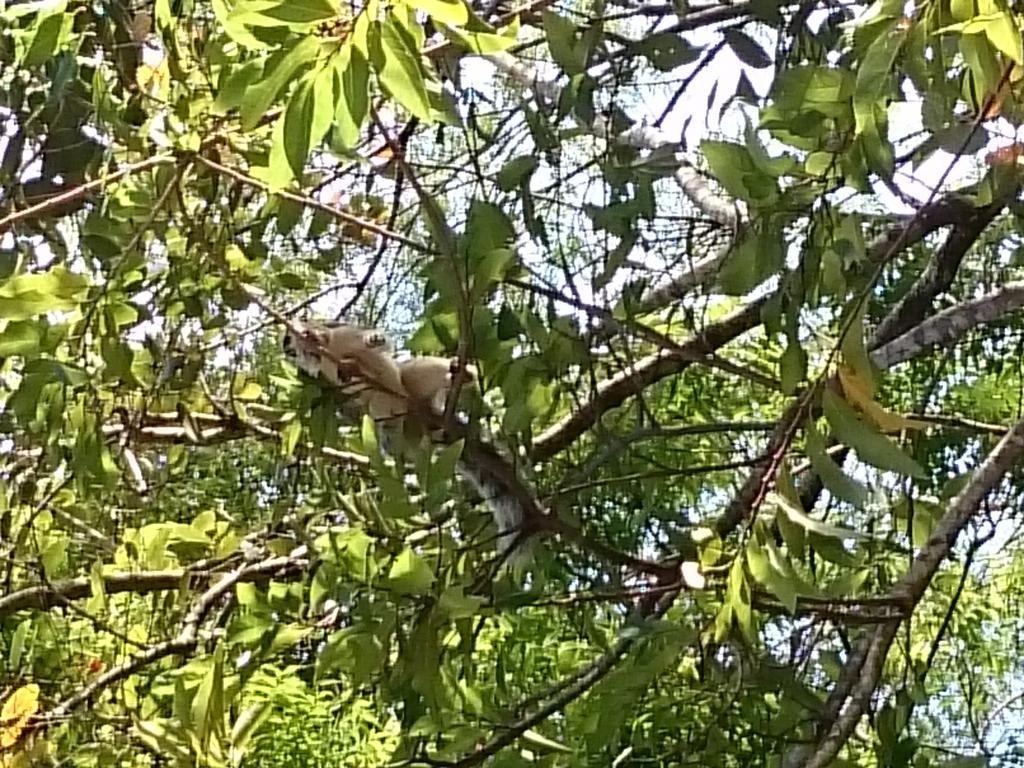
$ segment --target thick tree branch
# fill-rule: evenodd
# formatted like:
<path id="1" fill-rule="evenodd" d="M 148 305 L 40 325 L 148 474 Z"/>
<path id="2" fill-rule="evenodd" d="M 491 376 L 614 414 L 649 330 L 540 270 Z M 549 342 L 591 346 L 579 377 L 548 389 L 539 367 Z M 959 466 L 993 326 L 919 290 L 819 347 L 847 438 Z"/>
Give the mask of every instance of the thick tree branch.
<path id="1" fill-rule="evenodd" d="M 911 217 L 891 225 L 868 246 L 867 253 L 869 260 L 876 265 L 881 265 L 918 242 L 937 229 L 957 224 L 967 218 L 976 210 L 962 193 L 953 193 L 924 205 Z M 765 463 L 754 468 L 731 500 L 725 511 L 715 524 L 716 531 L 723 537 L 729 534 L 743 521 L 771 479 L 768 475 L 773 469 L 773 463 Z M 803 418 L 802 407 L 804 398 L 800 397 L 790 405 L 780 418 L 778 426 L 769 439 L 765 454 L 772 456 L 783 450 L 795 431 L 797 422 Z M 882 369 L 896 363 L 888 362 L 888 353 L 879 352 L 873 359 Z M 809 499 L 816 496 L 820 483 L 807 481 L 804 488 Z M 894 356 L 897 349 L 903 349 L 909 345 L 902 344 L 891 351 Z"/>
<path id="2" fill-rule="evenodd" d="M 898 303 L 878 326 L 873 335 L 872 346 L 879 346 L 905 333 L 925 318 L 935 297 L 947 290 L 952 283 L 962 260 L 966 253 L 982 233 L 1006 205 L 1005 200 L 1000 200 L 983 207 L 975 207 L 964 197 L 952 196 L 942 201 L 944 207 L 951 212 L 959 209 L 959 214 L 943 245 L 936 251 L 925 270 Z"/>
<path id="3" fill-rule="evenodd" d="M 872 353 L 872 360 L 883 370 L 913 358 L 929 347 L 937 345 L 949 346 L 976 326 L 993 322 L 1012 312 L 1024 307 L 1024 282 L 1014 282 L 979 298 L 960 303 L 937 314 Z"/>
<path id="4" fill-rule="evenodd" d="M 698 356 L 708 355 L 757 325 L 760 321 L 761 309 L 765 301 L 761 299 L 711 325 L 696 335 L 678 345 L 684 352 L 662 350 L 639 360 L 633 365 L 599 384 L 593 397 L 578 409 L 545 431 L 534 440 L 531 456 L 536 462 L 548 459 L 567 447 L 577 438 L 596 423 L 608 411 L 621 405 L 625 400 L 664 378 L 677 374 L 689 367 Z"/>
<path id="5" fill-rule="evenodd" d="M 904 575 L 887 594 L 903 603 L 909 615 L 922 598 L 943 561 L 949 556 L 960 533 L 976 513 L 983 499 L 993 491 L 1003 478 L 1024 456 L 1024 419 L 1020 419 L 999 442 L 975 471 L 962 491 L 955 497 Z M 885 657 L 901 622 L 897 620 L 876 628 L 862 638 L 847 664 L 852 669 L 860 668 L 855 676 L 845 669 L 839 684 L 830 697 L 831 711 L 839 714 L 833 722 L 823 721 L 820 739 L 812 753 L 787 764 L 800 768 L 823 768 L 830 765 L 848 739 L 870 703 L 870 698 L 879 682 Z"/>

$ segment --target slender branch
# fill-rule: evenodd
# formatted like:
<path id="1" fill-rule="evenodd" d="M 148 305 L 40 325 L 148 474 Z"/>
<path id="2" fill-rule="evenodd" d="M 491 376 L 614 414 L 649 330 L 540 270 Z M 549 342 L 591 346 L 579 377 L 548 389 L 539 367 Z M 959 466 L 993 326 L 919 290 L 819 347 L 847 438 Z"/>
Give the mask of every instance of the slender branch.
<path id="1" fill-rule="evenodd" d="M 444 766 L 451 768 L 471 768 L 482 763 L 505 747 L 511 744 L 521 735 L 576 700 L 611 671 L 640 638 L 635 635 L 630 635 L 619 640 L 609 651 L 568 678 L 572 683 L 558 687 L 548 702 L 514 722 L 502 727 L 485 743 L 468 756 L 454 762 L 428 760 L 429 765 Z M 661 616 L 673 602 L 678 593 L 673 591 L 661 596 L 653 616 Z"/>
<path id="2" fill-rule="evenodd" d="M 155 167 L 176 162 L 177 158 L 173 155 L 159 155 L 128 165 L 54 196 L 34 205 L 15 211 L 0 219 L 0 235 L 19 222 L 39 217 L 51 209 L 88 194 L 122 178 L 146 171 Z"/>
<path id="3" fill-rule="evenodd" d="M 301 552 L 292 555 L 270 558 L 260 562 L 243 566 L 229 573 L 225 574 L 193 603 L 177 636 L 165 642 L 154 645 L 137 653 L 122 663 L 112 667 L 37 719 L 36 724 L 44 726 L 59 722 L 75 709 L 91 700 L 99 692 L 162 658 L 189 653 L 198 646 L 199 638 L 198 629 L 204 618 L 219 599 L 237 584 L 280 573 L 294 570 L 298 565 L 308 566 L 303 547 Z"/>
<path id="4" fill-rule="evenodd" d="M 613 312 L 605 308 L 583 302 L 565 295 L 558 291 L 512 278 L 506 278 L 505 283 L 570 306 L 586 313 L 591 317 L 601 320 L 601 331 L 613 333 L 620 330 L 629 330 L 663 350 L 676 354 L 685 359 L 727 372 L 760 384 L 771 389 L 781 389 L 780 383 L 772 377 L 757 371 L 718 357 L 713 354 L 695 353 L 665 334 L 645 324 L 630 318 L 616 318 Z"/>
<path id="5" fill-rule="evenodd" d="M 430 252 L 430 247 L 384 227 L 374 221 L 360 217 L 310 197 L 285 190 L 272 190 L 268 184 L 241 171 L 228 167 L 201 155 L 197 155 L 196 160 L 217 172 L 241 183 L 261 190 L 270 195 L 274 195 L 306 207 L 321 211 L 341 221 L 355 225 L 379 236 L 402 244 L 421 252 Z"/>
<path id="6" fill-rule="evenodd" d="M 735 202 L 719 194 L 682 152 L 675 151 L 679 144 L 675 138 L 653 127 L 627 119 L 631 126 L 624 131 L 616 131 L 611 120 L 596 112 L 591 122 L 580 125 L 593 136 L 622 145 L 651 151 L 669 148 L 672 152 L 672 160 L 678 164 L 673 177 L 687 198 L 703 213 L 716 223 L 737 235 L 746 225 L 746 219 Z M 554 104 L 560 103 L 562 90 L 557 81 L 543 78 L 538 70 L 506 52 L 497 52 L 485 56 L 495 67 L 509 78 L 536 94 L 538 100 Z M 653 289 L 648 299 L 641 300 L 645 311 L 650 311 L 713 277 L 731 247 L 734 237 L 725 247 L 693 265 L 688 272 L 664 286 Z"/>
<path id="7" fill-rule="evenodd" d="M 181 418 L 177 413 L 147 413 L 138 427 L 133 430 L 132 439 L 140 444 L 195 443 L 195 437 L 199 438 L 200 444 L 211 445 L 254 436 L 265 440 L 278 441 L 282 437 L 276 429 L 264 422 L 232 416 L 228 418 L 214 414 L 196 413 L 189 414 L 199 428 L 194 434 L 183 425 Z M 327 446 L 316 447 L 318 455 L 357 471 L 365 471 L 369 466 L 369 460 L 361 454 L 344 451 Z M 123 423 L 105 425 L 102 429 L 105 438 L 112 440 L 121 435 L 126 428 Z M 266 413 L 272 418 L 281 414 L 266 408 Z"/>
<path id="8" fill-rule="evenodd" d="M 0 597 L 0 618 L 4 618 L 17 612 L 25 610 L 46 610 L 63 605 L 66 601 L 79 600 L 89 597 L 92 593 L 92 583 L 89 577 L 78 577 L 20 589 Z M 114 573 L 103 575 L 104 591 L 108 594 L 132 593 L 139 594 L 178 589 L 186 582 L 205 581 L 220 575 L 217 571 L 202 569 L 168 569 L 168 570 Z M 297 574 L 305 566 L 305 560 L 295 559 L 291 565 Z M 251 581 L 263 577 L 262 573 L 253 571 Z"/>

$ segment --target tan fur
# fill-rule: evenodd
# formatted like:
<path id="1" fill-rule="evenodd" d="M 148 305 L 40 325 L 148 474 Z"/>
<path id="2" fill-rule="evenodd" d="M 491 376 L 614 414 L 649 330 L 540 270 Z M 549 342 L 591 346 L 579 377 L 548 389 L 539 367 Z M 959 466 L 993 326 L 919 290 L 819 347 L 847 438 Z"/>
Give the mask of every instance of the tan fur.
<path id="1" fill-rule="evenodd" d="M 313 375 L 319 374 L 357 400 L 375 420 L 389 419 L 405 414 L 407 395 L 402 385 L 399 369 L 392 357 L 388 340 L 379 332 L 347 324 L 339 324 L 331 326 L 306 325 L 302 336 L 290 335 L 289 344 L 301 358 L 300 365 Z"/>
<path id="2" fill-rule="evenodd" d="M 412 401 L 421 407 L 427 407 L 436 413 L 444 413 L 458 366 L 458 359 L 443 358 L 428 356 L 422 356 L 409 359 L 398 363 L 402 385 Z M 472 366 L 467 366 L 462 379 L 464 384 L 471 384 L 475 379 L 475 372 Z"/>
<path id="3" fill-rule="evenodd" d="M 390 421 L 389 428 L 400 427 L 406 420 L 400 418 L 409 413 L 413 424 L 430 411 L 428 432 L 441 434 L 437 418 L 445 412 L 459 365 L 458 359 L 425 356 L 415 357 L 396 363 L 386 337 L 379 332 L 346 324 L 310 325 L 302 326 L 302 334 L 287 332 L 284 342 L 285 354 L 310 375 L 320 375 L 358 401 L 375 421 Z M 520 541 L 520 535 L 534 533 L 523 526 L 544 516 L 532 492 L 519 481 L 514 465 L 491 446 L 467 435 L 467 440 L 457 469 L 491 508 L 498 533 L 498 551 L 516 568 L 525 565 L 529 552 Z M 461 377 L 462 384 L 471 385 L 476 381 L 476 370 L 467 365 Z"/>

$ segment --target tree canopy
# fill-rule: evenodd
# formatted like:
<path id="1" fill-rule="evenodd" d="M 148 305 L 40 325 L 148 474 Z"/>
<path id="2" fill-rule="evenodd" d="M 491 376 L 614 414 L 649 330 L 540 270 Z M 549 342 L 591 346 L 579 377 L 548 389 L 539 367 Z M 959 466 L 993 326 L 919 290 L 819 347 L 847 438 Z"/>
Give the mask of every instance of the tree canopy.
<path id="1" fill-rule="evenodd" d="M 468 0 L 94 0 L 0 1 L 0 763 L 4 766 L 659 766 L 1007 766 L 1022 760 L 1021 602 L 1024 592 L 1024 266 L 1020 203 L 1024 66 L 1020 11 L 1002 0 L 852 3 L 758 0 L 722 4 Z M 485 502 L 454 473 L 461 443 L 417 446 L 396 463 L 379 451 L 377 430 L 329 383 L 300 374 L 281 354 L 281 335 L 291 321 L 342 317 L 393 335 L 403 354 L 451 356 L 479 371 L 462 404 L 485 438 L 505 455 L 548 519 L 524 569 L 498 568 L 495 525 Z"/>

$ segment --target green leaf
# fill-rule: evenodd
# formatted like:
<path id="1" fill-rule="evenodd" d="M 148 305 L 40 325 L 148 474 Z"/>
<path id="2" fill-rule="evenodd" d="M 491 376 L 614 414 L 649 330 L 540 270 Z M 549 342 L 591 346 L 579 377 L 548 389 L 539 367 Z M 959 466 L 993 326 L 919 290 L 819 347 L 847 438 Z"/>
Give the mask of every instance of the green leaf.
<path id="1" fill-rule="evenodd" d="M 498 317 L 498 323 L 497 332 L 499 340 L 504 341 L 515 339 L 525 332 L 525 329 L 515 310 L 507 304 L 502 304 Z"/>
<path id="2" fill-rule="evenodd" d="M 840 500 L 845 501 L 858 509 L 863 509 L 868 501 L 868 489 L 860 483 L 847 475 L 826 451 L 824 441 L 813 423 L 809 421 L 805 428 L 806 451 L 812 467 L 830 493 Z"/>
<path id="3" fill-rule="evenodd" d="M 878 35 L 869 47 L 858 67 L 853 99 L 856 133 L 862 140 L 862 145 L 871 169 L 885 178 L 891 177 L 893 167 L 892 150 L 887 134 L 887 103 L 894 89 L 893 78 L 893 69 L 906 39 L 906 30 L 897 21 L 893 20 L 882 25 Z"/>
<path id="4" fill-rule="evenodd" d="M 823 397 L 823 407 L 825 415 L 837 438 L 853 448 L 862 460 L 878 468 L 913 477 L 922 478 L 927 476 L 923 469 L 894 443 L 857 415 L 849 405 L 830 390 L 825 390 Z"/>
<path id="5" fill-rule="evenodd" d="M 396 101 L 413 115 L 426 122 L 431 122 L 431 109 L 425 84 L 423 68 L 419 51 L 394 14 L 389 14 L 386 20 L 374 26 L 378 34 L 370 37 L 373 51 L 373 66 L 378 75 L 381 84 Z"/>
<path id="6" fill-rule="evenodd" d="M 220 115 L 227 114 L 230 110 L 241 106 L 249 96 L 251 87 L 261 78 L 266 63 L 266 59 L 254 59 L 233 70 L 218 91 L 213 107 L 214 113 Z"/>
<path id="7" fill-rule="evenodd" d="M 784 252 L 781 232 L 773 229 L 763 232 L 755 228 L 750 228 L 742 241 L 727 258 L 718 276 L 718 283 L 723 292 L 736 296 L 744 295 L 781 270 L 784 265 Z"/>
<path id="8" fill-rule="evenodd" d="M 434 20 L 448 25 L 461 26 L 467 23 L 470 18 L 470 14 L 465 4 L 459 0 L 406 0 L 411 7 L 426 13 Z"/>
<path id="9" fill-rule="evenodd" d="M 443 25 L 441 30 L 447 38 L 457 45 L 473 53 L 484 55 L 504 51 L 514 46 L 517 42 L 519 26 L 519 17 L 518 14 L 513 22 L 496 33 L 472 31 L 464 29 L 457 29 Z"/>
<path id="10" fill-rule="evenodd" d="M 51 271 L 19 274 L 0 284 L 0 318 L 16 321 L 22 321 L 52 311 L 70 311 L 76 308 L 85 300 L 90 282 L 88 277 L 70 272 L 62 266 L 56 266 Z"/>
<path id="11" fill-rule="evenodd" d="M 696 61 L 699 57 L 702 49 L 694 46 L 679 34 L 670 32 L 658 32 L 643 37 L 629 46 L 630 52 L 642 55 L 647 58 L 651 65 L 660 71 L 667 72 Z"/>
<path id="12" fill-rule="evenodd" d="M 52 579 L 58 577 L 67 564 L 67 554 L 69 539 L 67 536 L 61 535 L 50 541 L 45 547 L 40 554 L 40 561 L 46 574 L 47 578 Z"/>
<path id="13" fill-rule="evenodd" d="M 808 532 L 808 541 L 813 550 L 824 559 L 839 566 L 851 568 L 860 566 L 862 564 L 855 554 L 848 551 L 841 540 L 831 537 L 824 537 Z"/>
<path id="14" fill-rule="evenodd" d="M 310 627 L 307 627 L 297 623 L 292 623 L 278 626 L 275 633 L 267 654 L 273 655 L 286 650 L 297 644 L 310 634 L 314 630 Z"/>
<path id="15" fill-rule="evenodd" d="M 439 600 L 439 606 L 449 620 L 470 618 L 478 614 L 487 601 L 483 598 L 478 596 L 468 596 L 464 594 L 464 588 L 460 585 L 453 585 L 444 591 Z"/>
<path id="16" fill-rule="evenodd" d="M 747 201 L 752 204 L 764 206 L 775 202 L 779 196 L 778 182 L 775 176 L 764 172 L 745 146 L 731 142 L 706 140 L 701 143 L 701 149 L 715 178 L 720 182 L 731 195 Z"/>
<path id="17" fill-rule="evenodd" d="M 388 575 L 389 587 L 400 594 L 419 595 L 425 595 L 429 594 L 435 579 L 434 573 L 426 563 L 410 549 L 406 548 L 394 561 Z"/>
<path id="18" fill-rule="evenodd" d="M 229 743 L 232 749 L 240 754 L 246 747 L 252 737 L 273 712 L 270 700 L 250 704 L 239 715 L 234 722 L 230 736 Z"/>
<path id="19" fill-rule="evenodd" d="M 289 146 L 286 137 L 286 130 L 285 125 L 289 114 L 285 111 L 281 113 L 275 122 L 271 136 L 271 146 L 268 161 L 268 165 L 264 168 L 253 168 L 253 175 L 267 183 L 271 191 L 275 192 L 285 188 L 295 180 L 295 173 L 289 157 Z M 284 223 L 285 216 L 283 210 L 278 220 L 279 229 L 287 231 L 288 227 Z"/>
<path id="20" fill-rule="evenodd" d="M 36 323 L 27 321 L 9 322 L 0 333 L 0 358 L 15 356 L 27 356 L 39 351 L 42 338 L 42 330 Z"/>
<path id="21" fill-rule="evenodd" d="M 789 395 L 793 394 L 800 383 L 806 377 L 807 356 L 799 342 L 791 339 L 788 344 L 780 360 L 780 375 L 783 393 Z"/>
<path id="22" fill-rule="evenodd" d="M 252 50 L 264 50 L 269 46 L 253 35 L 246 26 L 232 17 L 233 5 L 226 0 L 211 0 L 212 7 L 217 20 L 224 29 L 232 41 L 245 48 Z"/>
<path id="23" fill-rule="evenodd" d="M 280 92 L 289 82 L 293 81 L 301 69 L 315 61 L 320 51 L 320 44 L 315 36 L 304 37 L 292 48 L 276 53 L 269 58 L 263 70 L 263 78 L 249 89 L 240 105 L 240 122 L 243 130 L 250 131 L 263 119 Z"/>
<path id="24" fill-rule="evenodd" d="M 471 203 L 466 228 L 467 249 L 472 256 L 480 256 L 495 250 L 507 248 L 515 241 L 515 230 L 508 215 L 499 206 L 475 198 Z"/>
<path id="25" fill-rule="evenodd" d="M 339 4 L 326 0 L 240 0 L 229 14 L 229 21 L 251 27 L 287 27 L 301 30 L 311 25 L 337 18 L 339 13 Z"/>
<path id="26" fill-rule="evenodd" d="M 795 612 L 799 595 L 795 585 L 792 581 L 774 567 L 766 550 L 756 541 L 756 537 L 751 537 L 748 541 L 745 551 L 747 565 L 754 579 L 775 596 L 791 613 Z"/>
<path id="27" fill-rule="evenodd" d="M 338 141 L 346 148 L 354 148 L 358 143 L 362 126 L 368 112 L 369 94 L 369 64 L 363 54 L 348 41 L 339 50 L 334 59 L 336 98 L 334 122 Z"/>
<path id="28" fill-rule="evenodd" d="M 588 52 L 585 45 L 577 42 L 576 35 L 577 28 L 572 21 L 549 10 L 544 10 L 542 15 L 544 31 L 552 57 L 559 66 L 570 76 L 578 75 L 585 72 L 587 64 Z"/>
<path id="29" fill-rule="evenodd" d="M 428 513 L 434 513 L 446 499 L 448 489 L 463 448 L 463 441 L 460 440 L 446 446 L 441 450 L 428 469 L 426 487 L 427 498 L 426 507 Z"/>
<path id="30" fill-rule="evenodd" d="M 730 569 L 727 581 L 727 598 L 725 604 L 728 608 L 728 617 L 735 620 L 745 638 L 752 641 L 754 637 L 753 615 L 751 608 L 751 591 L 743 565 L 744 558 L 736 556 Z M 716 636 L 720 636 L 716 631 Z"/>
<path id="31" fill-rule="evenodd" d="M 191 708 L 191 721 L 200 740 L 205 742 L 212 735 L 221 736 L 224 730 L 223 646 L 219 646 L 214 655 L 213 661 L 194 696 Z"/>
<path id="32" fill-rule="evenodd" d="M 293 419 L 282 428 L 280 432 L 281 446 L 281 454 L 284 456 L 293 456 L 302 433 L 302 423 L 297 419 Z"/>
<path id="33" fill-rule="evenodd" d="M 870 538 L 867 534 L 855 530 L 837 526 L 813 519 L 788 499 L 780 494 L 770 493 L 767 498 L 768 503 L 776 507 L 781 511 L 795 524 L 800 526 L 810 533 L 823 537 L 841 540 L 862 540 Z"/>
<path id="34" fill-rule="evenodd" d="M 739 60 L 752 68 L 765 68 L 772 64 L 771 60 L 758 43 L 739 29 L 734 27 L 725 29 L 723 33 L 724 40 Z"/>
<path id="35" fill-rule="evenodd" d="M 329 126 L 333 116 L 331 112 L 333 107 L 332 98 L 333 74 L 330 69 L 324 69 L 312 76 L 307 76 L 300 84 L 290 98 L 284 116 L 283 135 L 285 156 L 295 177 L 301 179 L 310 150 L 319 144 Z"/>
<path id="36" fill-rule="evenodd" d="M 29 31 L 31 39 L 21 63 L 26 68 L 38 67 L 54 57 L 58 49 L 62 45 L 70 30 L 75 15 L 66 13 L 66 2 L 62 2 L 38 16 Z"/>
<path id="37" fill-rule="evenodd" d="M 522 155 L 507 162 L 497 174 L 495 181 L 500 190 L 508 192 L 516 189 L 531 177 L 538 166 L 539 161 L 535 155 Z"/>
<path id="38" fill-rule="evenodd" d="M 853 130 L 851 101 L 855 76 L 848 70 L 823 66 L 802 65 L 785 69 L 776 77 L 770 96 L 772 101 L 762 110 L 760 127 L 770 130 L 773 136 L 794 147 L 809 151 L 818 150 L 832 131 Z M 832 118 L 835 122 L 834 127 L 822 118 Z"/>
<path id="39" fill-rule="evenodd" d="M 984 32 L 992 46 L 1004 54 L 1010 59 L 1019 65 L 1024 66 L 1024 52 L 1022 52 L 1022 40 L 1020 27 L 1012 12 L 1008 9 L 1002 9 L 995 13 L 984 23 Z"/>
<path id="40" fill-rule="evenodd" d="M 8 669 L 17 670 L 20 668 L 22 657 L 24 653 L 28 633 L 32 625 L 31 619 L 25 619 L 20 622 L 12 633 L 8 651 Z"/>
<path id="41" fill-rule="evenodd" d="M 483 301 L 494 285 L 502 279 L 510 266 L 515 261 L 515 254 L 511 249 L 499 248 L 486 253 L 472 268 L 472 278 L 470 298 L 474 303 Z"/>

